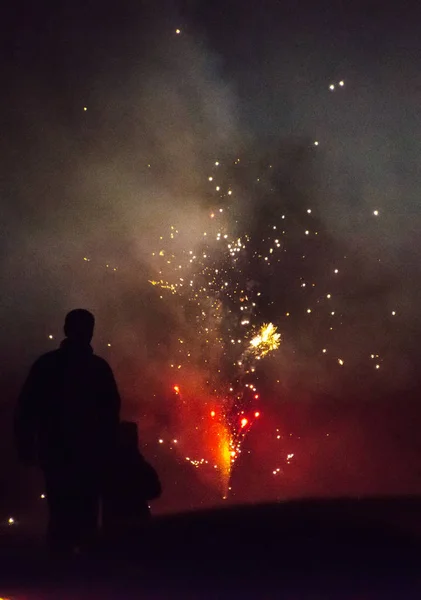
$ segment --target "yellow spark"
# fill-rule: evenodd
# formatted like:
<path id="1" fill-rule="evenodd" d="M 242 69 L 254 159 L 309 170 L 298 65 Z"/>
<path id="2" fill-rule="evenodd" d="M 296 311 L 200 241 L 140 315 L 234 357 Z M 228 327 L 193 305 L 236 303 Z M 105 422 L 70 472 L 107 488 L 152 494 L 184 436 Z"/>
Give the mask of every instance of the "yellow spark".
<path id="1" fill-rule="evenodd" d="M 263 357 L 271 351 L 275 350 L 279 347 L 281 339 L 281 334 L 277 333 L 277 328 L 271 323 L 262 325 L 258 333 L 250 342 L 250 346 L 253 350 L 260 358 Z"/>

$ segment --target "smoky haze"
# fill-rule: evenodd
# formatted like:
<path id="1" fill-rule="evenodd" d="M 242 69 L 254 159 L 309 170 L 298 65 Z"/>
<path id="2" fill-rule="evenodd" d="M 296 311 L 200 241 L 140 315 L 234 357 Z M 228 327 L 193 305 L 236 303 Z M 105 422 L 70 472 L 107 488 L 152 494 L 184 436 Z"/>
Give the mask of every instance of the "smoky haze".
<path id="1" fill-rule="evenodd" d="M 112 363 L 123 394 L 125 415 L 138 418 L 143 437 L 149 443 L 174 425 L 174 413 L 164 391 L 175 382 L 167 368 L 180 334 L 190 336 L 193 352 L 200 352 L 182 303 L 147 283 L 157 275 L 152 253 L 159 250 L 159 237 L 173 225 L 182 225 L 179 247 L 199 250 L 216 200 L 208 182 L 219 160 L 222 176 L 234 189 L 233 197 L 219 199 L 234 235 L 248 233 L 258 240 L 266 235 L 266 227 L 287 214 L 288 226 L 285 259 L 271 271 L 250 272 L 250 280 L 258 281 L 267 303 L 261 307 L 260 320 L 276 322 L 284 338 L 281 348 L 262 368 L 262 384 L 269 410 L 276 413 L 283 402 L 318 403 L 324 395 L 360 402 L 409 389 L 416 384 L 420 294 L 419 189 L 420 122 L 418 113 L 419 65 L 414 56 L 415 38 L 396 30 L 394 38 L 368 34 L 389 27 L 393 14 L 370 24 L 360 46 L 345 35 L 345 23 L 318 22 L 311 33 L 308 21 L 281 14 L 269 1 L 256 22 L 246 10 L 238 22 L 233 3 L 223 21 L 209 20 L 200 2 L 181 13 L 165 3 L 165 18 L 155 6 L 139 15 L 129 2 L 122 10 L 124 17 L 110 14 L 100 19 L 78 7 L 50 13 L 46 19 L 31 13 L 12 22 L 7 66 L 11 93 L 2 99 L 4 126 L 0 145 L 2 160 L 1 197 L 1 347 L 5 412 L 7 416 L 30 361 L 59 343 L 64 313 L 78 305 L 92 310 L 98 318 L 94 349 Z M 309 305 L 317 315 L 319 299 L 328 292 L 335 296 L 342 329 L 331 344 L 333 358 L 325 362 L 321 355 L 328 323 L 305 314 Z M 305 249 L 299 234 L 310 227 L 323 241 Z M 315 281 L 321 291 L 304 297 L 299 285 Z M 370 353 L 380 356 L 381 377 L 374 377 Z M 301 253 L 309 255 L 309 264 L 302 268 Z M 298 314 L 292 322 L 284 317 L 295 309 Z M 344 360 L 344 370 L 337 369 L 338 357 Z M 338 264 L 339 278 L 331 278 Z M 257 441 L 258 456 L 265 452 Z"/>

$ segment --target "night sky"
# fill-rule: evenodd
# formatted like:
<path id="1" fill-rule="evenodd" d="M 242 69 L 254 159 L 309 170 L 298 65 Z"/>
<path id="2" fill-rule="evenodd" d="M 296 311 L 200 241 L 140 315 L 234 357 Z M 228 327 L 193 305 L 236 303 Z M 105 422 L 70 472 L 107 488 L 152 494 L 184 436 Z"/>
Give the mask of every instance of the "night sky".
<path id="1" fill-rule="evenodd" d="M 419 391 L 421 306 L 420 269 L 421 44 L 417 3 L 351 2 L 242 2 L 238 1 L 122 2 L 15 2 L 3 8 L 0 23 L 2 50 L 0 221 L 1 417 L 1 519 L 39 512 L 43 482 L 17 465 L 12 446 L 11 417 L 16 396 L 32 360 L 60 343 L 65 312 L 78 306 L 92 310 L 98 320 L 93 349 L 112 364 L 123 399 L 123 416 L 138 421 L 143 452 L 161 474 L 165 491 L 155 511 L 175 511 L 225 503 L 284 499 L 289 497 L 411 493 L 420 492 Z M 227 418 L 227 393 L 246 381 L 238 368 L 260 326 L 272 322 L 281 336 L 280 347 L 256 362 L 253 379 L 259 398 L 234 400 Z M 241 429 L 241 419 L 260 413 L 244 428 L 230 475 L 228 497 L 214 440 Z M 250 304 L 248 324 L 239 304 Z"/>

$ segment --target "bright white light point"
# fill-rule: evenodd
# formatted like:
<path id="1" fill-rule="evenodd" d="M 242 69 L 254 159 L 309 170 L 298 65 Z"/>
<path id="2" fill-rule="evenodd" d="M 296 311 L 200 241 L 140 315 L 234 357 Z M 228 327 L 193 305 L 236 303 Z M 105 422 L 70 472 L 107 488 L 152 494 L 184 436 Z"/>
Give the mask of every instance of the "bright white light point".
<path id="1" fill-rule="evenodd" d="M 110 347 L 111 347 L 111 343 L 108 343 L 107 346 Z"/>
<path id="2" fill-rule="evenodd" d="M 338 269 L 335 269 L 334 272 L 336 274 L 338 274 L 339 270 L 338 272 Z"/>
<path id="3" fill-rule="evenodd" d="M 208 179 L 209 181 L 213 181 L 213 177 L 211 176 L 209 176 Z"/>
<path id="4" fill-rule="evenodd" d="M 307 213 L 310 214 L 311 214 L 312 210 L 311 209 L 307 209 Z"/>
<path id="5" fill-rule="evenodd" d="M 223 211 L 222 207 L 221 209 L 220 207 L 219 212 L 222 213 Z"/>
<path id="6" fill-rule="evenodd" d="M 40 498 L 43 499 L 47 498 L 46 497 L 45 494 L 41 494 Z"/>
<path id="7" fill-rule="evenodd" d="M 228 195 L 231 195 L 232 193 L 232 192 L 230 189 L 228 192 Z"/>
<path id="8" fill-rule="evenodd" d="M 339 84 L 342 88 L 344 86 L 344 82 L 342 79 L 339 83 Z"/>
<path id="9" fill-rule="evenodd" d="M 216 186 L 216 191 L 220 191 L 220 186 Z"/>
<path id="10" fill-rule="evenodd" d="M 344 365 L 344 361 L 343 360 L 339 358 L 338 361 L 338 362 L 342 367 Z"/>
<path id="11" fill-rule="evenodd" d="M 327 294 L 326 298 L 327 296 L 327 299 L 329 299 L 331 298 L 331 294 Z"/>
<path id="12" fill-rule="evenodd" d="M 308 315 L 309 314 L 313 311 L 309 308 L 307 310 Z"/>
<path id="13" fill-rule="evenodd" d="M 181 30 L 180 29 L 176 29 L 176 33 L 177 35 L 181 34 Z"/>
<path id="14" fill-rule="evenodd" d="M 163 439 L 160 439 L 158 440 L 161 445 L 163 443 Z"/>
<path id="15" fill-rule="evenodd" d="M 9 525 L 11 525 L 15 523 L 15 519 L 13 517 L 9 517 L 8 521 Z"/>
<path id="16" fill-rule="evenodd" d="M 317 146 L 319 145 L 319 142 L 318 141 L 314 141 L 314 145 Z"/>
<path id="17" fill-rule="evenodd" d="M 289 460 L 294 457 L 294 453 L 290 453 L 292 454 L 287 454 L 287 460 Z"/>
<path id="18" fill-rule="evenodd" d="M 395 310 L 394 312 L 393 310 L 391 314 L 393 315 L 391 316 L 393 316 L 397 315 L 396 314 Z"/>
<path id="19" fill-rule="evenodd" d="M 327 349 L 325 348 L 321 351 L 324 353 L 328 352 L 327 351 Z"/>
<path id="20" fill-rule="evenodd" d="M 378 365 L 377 363 L 375 366 L 376 369 L 379 369 L 380 367 L 379 363 Z"/>
<path id="21" fill-rule="evenodd" d="M 86 106 L 84 106 L 83 109 L 85 112 L 88 110 Z"/>
<path id="22" fill-rule="evenodd" d="M 310 231 L 309 233 L 309 230 L 306 230 L 305 233 L 305 235 L 309 235 Z"/>
<path id="23" fill-rule="evenodd" d="M 215 166 L 219 166 L 219 161 L 216 161 L 215 164 Z"/>
<path id="24" fill-rule="evenodd" d="M 377 209 L 373 211 L 373 215 L 376 216 L 380 215 L 379 214 L 379 212 Z"/>
<path id="25" fill-rule="evenodd" d="M 332 92 L 335 88 L 335 85 L 333 84 L 332 83 L 329 87 L 329 88 Z"/>
<path id="26" fill-rule="evenodd" d="M 53 339 L 53 335 L 50 334 L 48 337 L 50 337 L 48 338 L 52 340 Z"/>

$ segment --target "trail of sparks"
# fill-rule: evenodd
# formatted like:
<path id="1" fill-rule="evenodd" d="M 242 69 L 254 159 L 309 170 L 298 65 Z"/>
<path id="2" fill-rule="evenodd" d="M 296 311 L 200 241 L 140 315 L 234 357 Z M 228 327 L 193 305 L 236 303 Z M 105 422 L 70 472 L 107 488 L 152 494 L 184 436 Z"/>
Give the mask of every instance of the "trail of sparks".
<path id="1" fill-rule="evenodd" d="M 181 227 L 171 226 L 168 234 L 160 237 L 161 248 L 152 253 L 157 262 L 157 277 L 149 280 L 152 285 L 177 296 L 187 317 L 194 327 L 187 327 L 184 335 L 178 338 L 178 345 L 170 366 L 184 374 L 183 395 L 178 384 L 174 385 L 174 391 L 179 403 L 178 410 L 190 416 L 182 426 L 187 437 L 193 425 L 203 453 L 210 458 L 191 458 L 189 449 L 187 459 L 196 467 L 213 461 L 221 476 L 224 494 L 228 493 L 232 469 L 241 452 L 243 441 L 261 412 L 256 406 L 258 399 L 256 363 L 280 346 L 281 336 L 274 324 L 255 325 L 258 293 L 258 284 L 248 279 L 247 270 L 252 259 L 261 261 L 262 257 L 257 250 L 250 249 L 251 238 L 247 235 L 233 236 L 229 231 L 223 208 L 210 212 L 210 222 L 199 243 L 195 240 L 195 250 L 186 248 L 181 243 L 183 232 Z"/>

